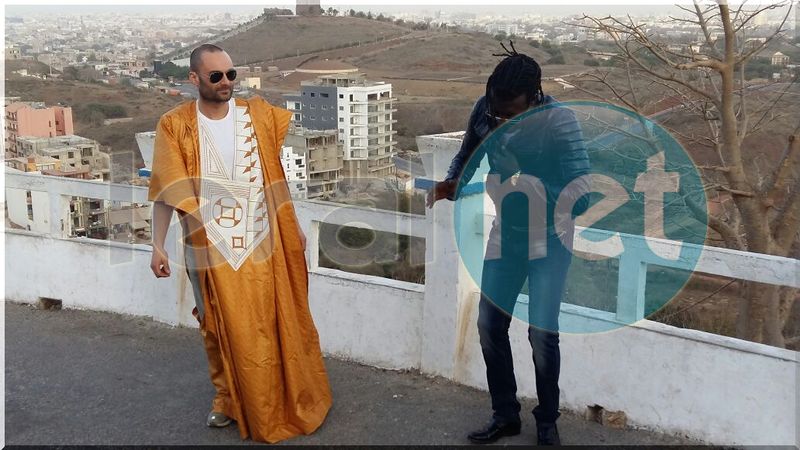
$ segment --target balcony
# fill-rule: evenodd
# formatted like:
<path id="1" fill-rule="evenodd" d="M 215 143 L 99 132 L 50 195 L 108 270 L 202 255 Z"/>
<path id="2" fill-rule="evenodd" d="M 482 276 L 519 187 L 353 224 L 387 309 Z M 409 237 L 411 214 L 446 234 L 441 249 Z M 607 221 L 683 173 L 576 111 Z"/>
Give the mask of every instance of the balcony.
<path id="1" fill-rule="evenodd" d="M 386 142 L 374 144 L 369 144 L 368 146 L 368 150 L 385 149 L 389 147 L 390 146 L 397 145 L 397 141 L 389 141 L 391 142 Z"/>
<path id="2" fill-rule="evenodd" d="M 294 208 L 308 239 L 309 301 L 326 355 L 386 369 L 409 370 L 445 379 L 436 382 L 414 375 L 380 372 L 329 358 L 336 406 L 326 425 L 314 436 L 296 440 L 300 443 L 463 443 L 463 433 L 487 419 L 488 396 L 466 388 L 487 389 L 476 327 L 478 291 L 462 264 L 455 239 L 452 202 L 439 202 L 423 216 L 316 201 L 298 201 Z M 634 324 L 596 334 L 562 334 L 561 385 L 565 443 L 597 444 L 598 436 L 583 434 L 588 424 L 579 418 L 590 404 L 626 412 L 629 425 L 718 445 L 797 445 L 797 375 L 800 371 L 798 353 L 709 333 L 673 327 L 644 319 L 645 284 L 640 271 L 620 271 L 616 313 L 564 303 L 561 307 L 562 323 L 635 320 Z M 162 327 L 142 319 L 76 311 L 45 315 L 11 306 L 8 333 L 11 401 L 32 406 L 24 415 L 12 409 L 8 416 L 13 443 L 55 443 L 67 436 L 75 443 L 239 443 L 233 428 L 209 435 L 202 422 L 211 393 L 199 338 L 189 330 Z M 68 216 L 70 196 L 146 204 L 147 188 L 8 172 L 5 192 L 33 191 L 32 230 L 5 229 L 6 250 L 14 265 L 7 267 L 6 300 L 34 304 L 42 297 L 62 300 L 64 308 L 110 312 L 151 318 L 165 324 L 197 327 L 190 312 L 195 300 L 184 270 L 175 265 L 170 278 L 155 279 L 150 272 L 151 246 L 66 237 L 60 222 Z M 319 235 L 322 223 L 345 225 L 359 222 L 376 230 L 425 239 L 425 285 L 323 268 L 319 263 Z M 800 288 L 798 260 L 694 245 L 701 257 L 696 272 Z M 417 138 L 425 170 L 432 179 L 442 179 L 460 144 L 460 132 Z M 520 397 L 535 398 L 535 382 L 525 324 L 515 319 L 510 330 Z M 637 436 L 649 443 L 686 443 L 678 438 L 654 438 L 641 430 L 608 436 L 606 443 L 622 444 Z M 174 262 L 184 260 L 175 217 L 165 245 Z M 620 258 L 620 267 L 639 267 L 653 263 L 625 253 Z M 508 442 L 533 442 L 528 420 L 522 436 Z M 30 427 L 26 414 L 36 414 L 48 426 Z M 621 238 L 632 245 L 645 245 L 643 236 L 625 235 Z M 100 367 L 91 383 L 85 383 L 87 368 Z M 493 219 L 489 214 L 475 218 L 475 227 Z M 449 385 L 443 397 L 434 386 Z M 603 230 L 581 230 L 601 237 Z M 670 267 L 685 268 L 679 259 Z M 658 241 L 667 248 L 677 243 Z"/>
<path id="3" fill-rule="evenodd" d="M 373 131 L 372 132 L 372 128 L 367 136 L 371 138 L 374 137 L 389 136 L 397 134 L 397 130 Z"/>
<path id="4" fill-rule="evenodd" d="M 368 170 L 372 173 L 377 172 L 394 167 L 394 163 L 390 161 L 391 162 L 379 165 L 369 167 Z"/>

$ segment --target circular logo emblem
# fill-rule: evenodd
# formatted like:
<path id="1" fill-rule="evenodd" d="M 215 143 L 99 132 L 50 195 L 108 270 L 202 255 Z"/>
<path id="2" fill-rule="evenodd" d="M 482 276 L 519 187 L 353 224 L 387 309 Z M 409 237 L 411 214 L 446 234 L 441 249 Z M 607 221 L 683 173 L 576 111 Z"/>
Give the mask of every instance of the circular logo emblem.
<path id="1" fill-rule="evenodd" d="M 665 305 L 682 289 L 699 259 L 707 228 L 706 196 L 701 178 L 689 155 L 670 133 L 649 118 L 603 102 L 577 101 L 556 103 L 537 107 L 499 125 L 485 138 L 466 165 L 465 174 L 475 173 L 468 181 L 464 176 L 459 182 L 460 193 L 454 209 L 455 235 L 462 261 L 481 292 L 481 299 L 536 327 L 574 333 L 608 331 L 645 318 Z"/>

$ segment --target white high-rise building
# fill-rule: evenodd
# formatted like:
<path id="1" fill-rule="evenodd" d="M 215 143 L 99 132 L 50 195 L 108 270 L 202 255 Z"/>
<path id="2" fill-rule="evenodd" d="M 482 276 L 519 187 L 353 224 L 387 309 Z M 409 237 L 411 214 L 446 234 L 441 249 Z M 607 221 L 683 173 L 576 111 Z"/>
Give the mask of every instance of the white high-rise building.
<path id="1" fill-rule="evenodd" d="M 392 157 L 396 154 L 393 125 L 397 121 L 393 118 L 395 98 L 392 97 L 392 85 L 384 82 L 369 82 L 361 73 L 340 73 L 321 76 L 314 80 L 302 82 L 300 95 L 287 96 L 287 108 L 293 111 L 295 122 L 305 128 L 314 130 L 337 129 L 339 142 L 343 150 L 344 162 L 344 177 L 355 178 L 372 177 L 381 178 L 392 175 L 395 171 Z"/>
<path id="2" fill-rule="evenodd" d="M 284 145 L 281 150 L 281 160 L 290 192 L 291 197 L 296 200 L 302 200 L 307 198 L 306 179 L 306 153 L 295 151 L 293 147 Z"/>

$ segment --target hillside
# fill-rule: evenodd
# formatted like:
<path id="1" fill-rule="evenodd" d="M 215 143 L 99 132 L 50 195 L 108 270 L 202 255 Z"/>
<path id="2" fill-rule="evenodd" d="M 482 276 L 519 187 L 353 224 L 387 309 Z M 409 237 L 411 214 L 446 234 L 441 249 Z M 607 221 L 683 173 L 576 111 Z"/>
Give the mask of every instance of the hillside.
<path id="1" fill-rule="evenodd" d="M 348 59 L 353 65 L 383 72 L 396 72 L 398 77 L 421 79 L 456 77 L 488 75 L 494 67 L 502 58 L 492 55 L 503 52 L 499 41 L 484 33 L 432 33 L 418 39 L 398 41 L 396 45 L 389 48 L 370 52 Z M 540 62 L 546 61 L 549 57 L 547 53 L 540 49 L 534 48 L 524 43 L 519 43 L 517 48 L 521 53 L 525 53 Z"/>
<path id="2" fill-rule="evenodd" d="M 12 72 L 23 69 L 27 70 L 29 74 L 46 74 L 50 73 L 50 67 L 47 65 L 38 61 L 28 60 L 23 60 L 5 60 L 5 70 L 6 78 L 7 80 Z M 55 74 L 61 73 L 57 70 L 54 69 L 51 71 Z"/>
<path id="3" fill-rule="evenodd" d="M 97 140 L 112 156 L 112 171 L 115 181 L 122 181 L 143 164 L 134 136 L 138 132 L 154 130 L 160 116 L 184 99 L 152 91 L 143 91 L 128 87 L 108 86 L 102 84 L 52 80 L 46 81 L 30 78 L 5 80 L 6 96 L 19 96 L 24 101 L 43 101 L 49 106 L 60 102 L 72 107 L 75 134 Z M 102 125 L 102 116 L 98 117 L 95 111 L 98 104 L 108 107 L 121 107 L 126 116 L 134 118 L 131 122 Z"/>
<path id="4" fill-rule="evenodd" d="M 218 44 L 230 54 L 236 64 L 267 62 L 282 58 L 357 45 L 363 43 L 395 38 L 410 33 L 409 29 L 386 22 L 353 17 L 321 17 L 278 17 L 228 39 L 222 41 Z"/>

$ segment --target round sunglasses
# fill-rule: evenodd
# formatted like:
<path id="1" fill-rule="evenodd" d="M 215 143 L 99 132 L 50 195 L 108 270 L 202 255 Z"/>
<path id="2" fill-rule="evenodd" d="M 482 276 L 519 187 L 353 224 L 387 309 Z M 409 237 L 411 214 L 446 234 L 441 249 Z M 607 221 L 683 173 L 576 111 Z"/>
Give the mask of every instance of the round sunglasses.
<path id="1" fill-rule="evenodd" d="M 233 81 L 236 79 L 237 73 L 235 69 L 231 69 L 226 72 L 216 71 L 211 71 L 207 76 L 209 80 L 212 84 L 216 84 L 220 82 L 225 75 L 229 81 Z"/>

